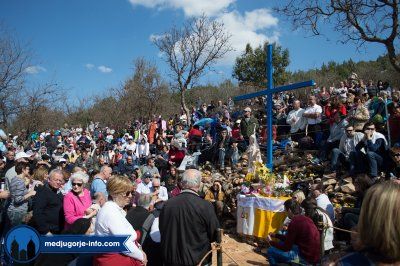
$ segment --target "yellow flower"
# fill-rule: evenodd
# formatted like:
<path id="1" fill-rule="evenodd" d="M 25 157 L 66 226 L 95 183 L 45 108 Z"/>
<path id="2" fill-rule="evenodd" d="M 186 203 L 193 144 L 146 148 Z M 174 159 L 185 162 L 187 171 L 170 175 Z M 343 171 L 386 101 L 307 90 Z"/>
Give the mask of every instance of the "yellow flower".
<path id="1" fill-rule="evenodd" d="M 245 178 L 246 181 L 251 182 L 252 181 L 254 177 L 253 173 L 247 173 L 247 174 Z"/>

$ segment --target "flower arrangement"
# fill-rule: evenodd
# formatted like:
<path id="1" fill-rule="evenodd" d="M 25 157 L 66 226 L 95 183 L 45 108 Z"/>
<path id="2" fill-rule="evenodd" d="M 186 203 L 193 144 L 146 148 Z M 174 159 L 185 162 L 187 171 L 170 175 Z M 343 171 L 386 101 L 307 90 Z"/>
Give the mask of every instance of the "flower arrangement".
<path id="1" fill-rule="evenodd" d="M 254 164 L 255 172 L 254 176 L 260 180 L 261 182 L 267 186 L 273 186 L 275 183 L 276 179 L 276 175 L 269 170 L 265 165 L 260 162 L 255 162 Z"/>

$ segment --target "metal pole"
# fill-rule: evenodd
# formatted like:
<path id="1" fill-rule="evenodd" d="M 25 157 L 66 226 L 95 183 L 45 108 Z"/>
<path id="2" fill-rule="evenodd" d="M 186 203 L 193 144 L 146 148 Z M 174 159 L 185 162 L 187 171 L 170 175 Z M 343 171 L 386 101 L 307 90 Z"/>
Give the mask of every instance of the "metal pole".
<path id="1" fill-rule="evenodd" d="M 220 247 L 217 251 L 217 266 L 222 266 L 222 245 L 221 247 L 223 233 L 223 229 L 218 228 L 217 231 L 217 237 L 216 242 L 217 242 L 219 247 Z"/>
<path id="2" fill-rule="evenodd" d="M 386 119 L 387 130 L 388 136 L 388 144 L 390 149 L 391 145 L 391 135 L 390 131 L 389 118 L 390 114 L 389 116 L 387 105 L 388 103 L 387 99 L 387 95 L 384 100 L 385 105 Z"/>
<path id="3" fill-rule="evenodd" d="M 272 94 L 268 93 L 267 96 L 266 108 L 267 124 L 267 133 L 267 140 L 266 147 L 267 145 L 266 154 L 266 165 L 271 171 L 273 166 L 272 142 L 273 141 L 272 136 Z M 267 47 L 266 69 L 267 73 L 267 90 L 271 90 L 273 87 L 273 72 L 272 55 L 273 47 L 270 43 Z"/>

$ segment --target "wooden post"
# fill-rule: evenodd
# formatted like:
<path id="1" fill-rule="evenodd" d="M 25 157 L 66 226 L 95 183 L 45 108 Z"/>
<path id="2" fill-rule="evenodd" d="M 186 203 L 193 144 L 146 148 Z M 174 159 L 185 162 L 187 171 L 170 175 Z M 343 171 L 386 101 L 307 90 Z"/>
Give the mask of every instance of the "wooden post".
<path id="1" fill-rule="evenodd" d="M 223 229 L 219 229 L 221 228 L 217 229 L 217 237 L 216 241 L 218 244 L 220 248 L 220 249 L 217 250 L 217 266 L 222 266 L 222 248 L 221 250 L 222 246 L 221 245 L 222 243 Z"/>

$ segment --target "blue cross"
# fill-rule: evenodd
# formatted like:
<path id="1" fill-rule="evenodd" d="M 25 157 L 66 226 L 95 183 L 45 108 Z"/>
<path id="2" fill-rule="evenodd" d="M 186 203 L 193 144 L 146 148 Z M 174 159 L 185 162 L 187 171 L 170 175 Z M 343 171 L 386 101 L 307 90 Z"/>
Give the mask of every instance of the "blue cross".
<path id="1" fill-rule="evenodd" d="M 272 169 L 273 165 L 272 140 L 272 108 L 273 104 L 272 99 L 272 95 L 279 92 L 288 91 L 311 86 L 315 86 L 316 83 L 312 80 L 281 86 L 273 88 L 273 76 L 272 53 L 273 45 L 269 44 L 267 47 L 267 58 L 266 62 L 267 80 L 267 89 L 260 91 L 235 97 L 233 101 L 240 101 L 262 96 L 266 95 L 267 97 L 266 107 L 267 119 L 267 147 L 266 156 L 267 160 L 266 165 L 268 168 Z"/>

